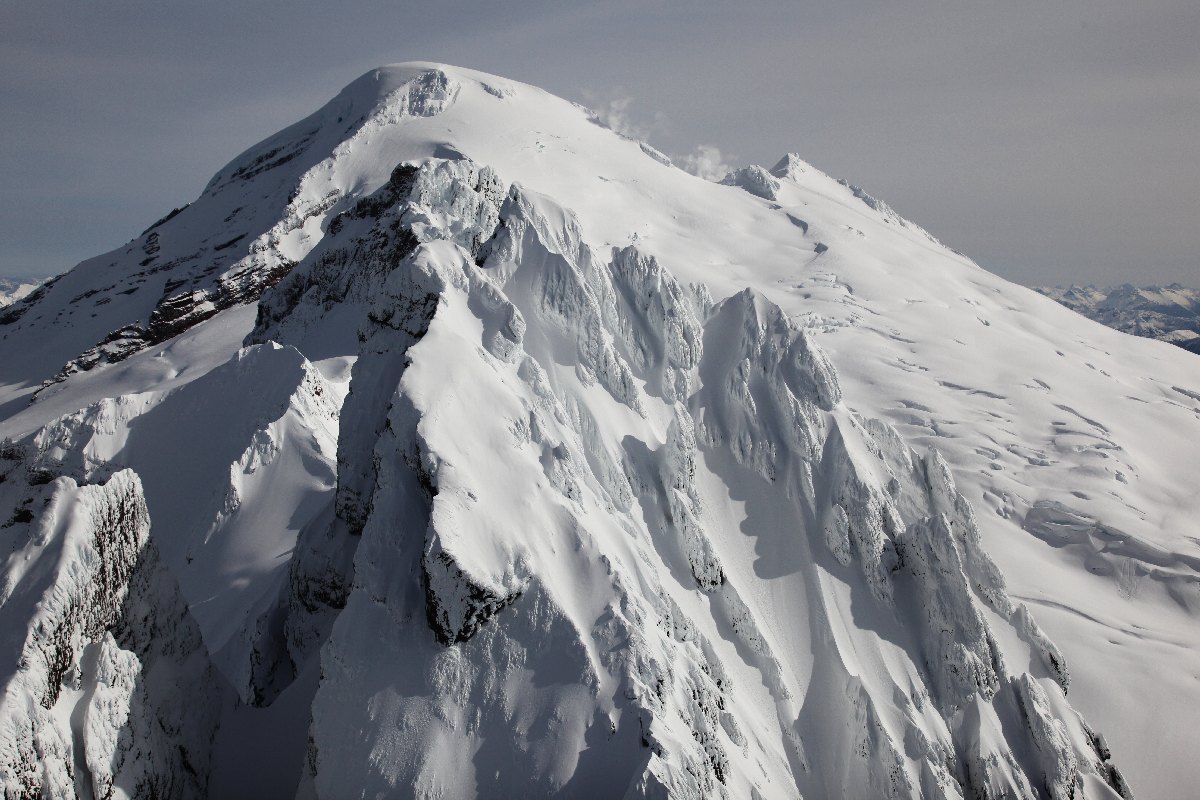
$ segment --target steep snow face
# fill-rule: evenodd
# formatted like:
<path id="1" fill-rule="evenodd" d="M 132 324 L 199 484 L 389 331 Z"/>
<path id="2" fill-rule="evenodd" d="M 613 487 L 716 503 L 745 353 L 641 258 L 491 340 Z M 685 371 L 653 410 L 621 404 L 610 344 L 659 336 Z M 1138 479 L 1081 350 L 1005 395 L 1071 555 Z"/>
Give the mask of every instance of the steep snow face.
<path id="1" fill-rule="evenodd" d="M 183 653 L 207 654 L 242 702 L 224 713 L 210 771 L 215 788 L 239 787 L 235 765 L 254 761 L 262 793 L 412 795 L 1109 797 L 1135 789 L 1176 797 L 1196 780 L 1185 737 L 1149 734 L 1195 727 L 1200 558 L 1190 526 L 1200 508 L 1188 473 L 1200 419 L 1200 369 L 1187 354 L 1118 335 L 982 271 L 874 198 L 788 155 L 771 170 L 750 166 L 713 185 L 681 172 L 653 150 L 600 127 L 586 110 L 512 81 L 440 65 L 408 64 L 368 72 L 317 113 L 248 151 L 219 172 L 195 203 L 166 217 L 127 247 L 86 263 L 0 316 L 0 435 L 15 437 L 37 472 L 100 482 L 131 468 L 141 476 L 154 552 L 196 627 Z M 81 671 L 120 706 L 134 664 L 110 649 Z M 15 611 L 4 627 L 23 642 L 28 619 Z M 15 527 L 37 511 L 13 497 Z"/>
<path id="2" fill-rule="evenodd" d="M 298 351 L 272 343 L 240 350 L 227 363 L 174 391 L 110 397 L 47 425 L 33 437 L 39 468 L 85 480 L 103 479 L 115 469 L 131 469 L 140 474 L 151 519 L 162 520 L 155 542 L 190 605 L 209 651 L 246 701 L 262 694 L 281 672 L 289 676 L 291 668 L 267 629 L 289 574 L 286 555 L 294 546 L 297 533 L 323 512 L 335 479 L 333 467 L 340 396 Z"/>
<path id="3" fill-rule="evenodd" d="M 347 155 L 385 129 L 410 116 L 433 116 L 453 102 L 457 85 L 443 72 L 413 68 L 373 72 L 352 84 L 322 110 L 250 150 L 216 174 L 196 203 L 167 214 L 126 247 L 86 262 L 68 274 L 46 284 L 37 296 L 8 308 L 0 318 L 9 356 L 3 366 L 3 381 L 10 386 L 0 402 L 25 397 L 43 383 L 128 358 L 132 354 L 172 338 L 223 310 L 252 302 L 290 270 L 320 236 L 323 218 L 345 193 L 361 187 L 343 184 L 330 174 L 331 153 Z"/>
<path id="4" fill-rule="evenodd" d="M 1192 352 L 1200 352 L 1200 291 L 1179 285 L 1136 287 L 1126 284 L 1115 288 L 1098 288 L 1092 285 L 1035 289 L 1040 293 L 1089 318 L 1120 331 L 1172 343 Z"/>
<path id="5" fill-rule="evenodd" d="M 348 594 L 322 657 L 323 678 L 313 707 L 311 791 L 332 797 L 352 771 L 371 794 L 657 794 L 685 797 L 849 793 L 963 796 L 1009 785 L 1027 797 L 1039 791 L 1117 796 L 1125 784 L 1061 694 L 1069 681 L 1062 657 L 1021 605 L 1014 604 L 981 546 L 973 514 L 940 459 L 915 455 L 886 424 L 862 420 L 842 406 L 835 370 L 817 346 L 775 306 L 748 289 L 716 306 L 633 248 L 613 249 L 607 259 L 584 244 L 574 216 L 546 197 L 515 187 L 500 210 L 497 234 L 475 256 L 448 236 L 417 245 L 388 275 L 363 328 L 350 398 L 375 398 L 370 414 L 356 402 L 344 410 L 338 535 L 362 527 Z M 747 536 L 787 557 L 760 575 Z M 407 678 L 379 682 L 400 661 Z M 984 729 L 1008 726 L 999 741 Z"/>

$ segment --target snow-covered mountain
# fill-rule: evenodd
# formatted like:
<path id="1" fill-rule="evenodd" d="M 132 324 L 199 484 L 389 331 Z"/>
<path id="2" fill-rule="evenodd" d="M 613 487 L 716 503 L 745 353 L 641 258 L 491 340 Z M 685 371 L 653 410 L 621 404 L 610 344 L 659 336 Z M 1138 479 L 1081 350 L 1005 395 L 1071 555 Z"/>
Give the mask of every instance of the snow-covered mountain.
<path id="1" fill-rule="evenodd" d="M 605 129 L 589 111 L 530 86 L 464 69 L 416 62 L 370 71 L 311 116 L 252 148 L 219 171 L 195 202 L 166 216 L 128 246 L 83 263 L 0 316 L 0 544 L 3 550 L 0 779 L 11 796 L 584 797 L 1186 797 L 1199 776 L 1188 735 L 1200 721 L 1200 548 L 1194 454 L 1200 430 L 1200 363 L 1187 353 L 1119 334 L 984 271 L 858 188 L 832 179 L 792 155 L 711 184 L 674 167 L 658 151 Z"/>
<path id="2" fill-rule="evenodd" d="M 38 288 L 45 281 L 25 278 L 14 278 L 0 277 L 0 309 L 26 297 Z"/>
<path id="3" fill-rule="evenodd" d="M 1135 287 L 1129 283 L 1117 287 L 1101 288 L 1093 286 L 1041 287 L 1036 290 L 1084 316 L 1126 333 L 1156 339 L 1174 344 L 1192 352 L 1200 353 L 1200 291 L 1179 285 Z"/>

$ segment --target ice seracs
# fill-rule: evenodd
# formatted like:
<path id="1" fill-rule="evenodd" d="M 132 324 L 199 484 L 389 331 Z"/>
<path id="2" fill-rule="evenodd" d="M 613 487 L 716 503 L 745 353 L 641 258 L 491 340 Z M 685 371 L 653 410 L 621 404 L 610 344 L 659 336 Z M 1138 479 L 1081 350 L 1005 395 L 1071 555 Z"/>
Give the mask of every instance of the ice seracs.
<path id="1" fill-rule="evenodd" d="M 1197 561 L 1186 532 L 1196 501 L 1179 474 L 1200 421 L 1200 371 L 1185 355 L 1147 350 L 980 270 L 872 197 L 788 156 L 771 170 L 748 166 L 718 185 L 688 175 L 572 104 L 511 81 L 439 64 L 406 64 L 370 71 L 312 116 L 246 152 L 216 175 L 200 198 L 121 250 L 80 265 L 0 324 L 0 431 L 14 457 L 0 492 L 12 514 L 5 585 L 18 586 L 39 546 L 25 532 L 58 524 L 43 495 L 128 490 L 143 564 L 102 585 L 103 607 L 136 607 L 82 627 L 47 670 L 19 657 L 38 618 L 18 603 L 0 606 L 14 670 L 4 709 L 60 752 L 53 774 L 38 772 L 30 745 L 12 748 L 3 778 L 24 792 L 136 794 L 130 764 L 164 797 L 204 790 L 313 797 L 370 796 L 1107 797 L 1170 793 L 1195 777 L 1178 744 L 1150 748 L 1118 715 L 1153 706 L 1156 725 L 1184 726 L 1195 717 L 1192 649 L 1197 607 Z M 178 680 L 139 701 L 137 675 L 193 676 L 210 702 L 167 742 L 138 720 L 179 719 Z M 182 747 L 193 770 L 185 783 L 163 783 Z M 1106 542 L 1101 564 L 1086 548 Z"/>

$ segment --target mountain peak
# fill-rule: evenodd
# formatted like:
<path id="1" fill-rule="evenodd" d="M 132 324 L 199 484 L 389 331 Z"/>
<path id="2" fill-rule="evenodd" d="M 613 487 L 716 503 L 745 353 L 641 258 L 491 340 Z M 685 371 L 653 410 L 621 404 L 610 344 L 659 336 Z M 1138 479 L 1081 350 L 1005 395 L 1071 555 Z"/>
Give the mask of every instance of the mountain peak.
<path id="1" fill-rule="evenodd" d="M 602 125 L 584 108 L 531 87 L 460 68 L 420 62 L 372 69 L 307 118 L 259 143 L 221 169 L 193 203 L 164 216 L 129 244 L 90 260 L 0 313 L 0 544 L 7 548 L 0 640 L 7 643 L 0 776 L 8 790 L 101 797 L 128 785 L 165 795 L 438 796 L 788 797 L 1129 797 L 1129 781 L 1161 796 L 1183 796 L 1194 784 L 1187 736 L 1153 737 L 1136 724 L 1191 731 L 1200 706 L 1193 476 L 1200 370 L 1188 354 L 1110 332 L 952 252 L 869 194 L 787 156 L 771 170 L 747 166 L 722 186 L 691 175 Z"/>
<path id="2" fill-rule="evenodd" d="M 789 152 L 776 163 L 770 170 L 771 174 L 779 178 L 787 178 L 794 177 L 811 169 L 810 165 L 803 161 L 797 154 Z"/>

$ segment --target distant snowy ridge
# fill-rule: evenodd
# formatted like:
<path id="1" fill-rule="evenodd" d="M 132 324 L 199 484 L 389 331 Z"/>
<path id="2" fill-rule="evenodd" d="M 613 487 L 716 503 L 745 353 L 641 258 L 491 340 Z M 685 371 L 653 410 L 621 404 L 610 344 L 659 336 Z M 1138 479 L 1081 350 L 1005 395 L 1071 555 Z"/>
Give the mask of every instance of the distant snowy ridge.
<path id="1" fill-rule="evenodd" d="M 1039 287 L 1034 289 L 1085 316 L 1122 332 L 1172 343 L 1192 352 L 1200 353 L 1200 289 L 1187 288 L 1176 283 L 1165 286 L 1150 286 L 1138 287 L 1128 284 L 1110 288 L 1101 288 L 1093 286 Z"/>
<path id="2" fill-rule="evenodd" d="M 19 278 L 10 278 L 0 277 L 0 308 L 10 305 L 26 297 L 37 289 L 45 281 L 41 279 Z"/>
<path id="3" fill-rule="evenodd" d="M 0 780 L 14 796 L 387 796 L 1104 798 L 1179 794 L 1197 778 L 1183 733 L 1197 721 L 1200 567 L 1191 525 L 1200 509 L 1187 471 L 1200 423 L 1200 368 L 1188 355 L 1100 329 L 1046 299 L 987 274 L 872 197 L 787 155 L 775 168 L 743 167 L 720 184 L 699 180 L 544 91 L 473 71 L 421 62 L 372 70 L 307 119 L 253 147 L 217 173 L 200 197 L 123 248 L 84 263 L 0 317 L 0 429 L 6 460 L 0 488 L 4 658 L 9 659 Z M 115 552 L 130 567 L 89 578 Z"/>

